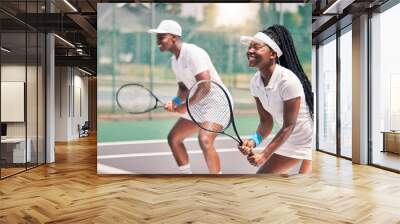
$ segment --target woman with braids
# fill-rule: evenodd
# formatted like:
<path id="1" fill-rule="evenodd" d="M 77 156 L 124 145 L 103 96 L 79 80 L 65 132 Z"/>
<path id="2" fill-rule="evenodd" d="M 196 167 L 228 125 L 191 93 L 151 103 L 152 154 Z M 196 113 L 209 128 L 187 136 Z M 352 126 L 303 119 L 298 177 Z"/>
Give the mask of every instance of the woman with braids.
<path id="1" fill-rule="evenodd" d="M 260 120 L 256 133 L 251 138 L 244 141 L 243 145 L 238 147 L 241 152 L 246 155 L 249 162 L 253 165 L 260 167 L 257 173 L 268 173 L 285 174 L 301 162 L 300 173 L 310 173 L 312 169 L 312 148 L 313 126 L 313 95 L 310 82 L 305 74 L 297 56 L 291 35 L 285 27 L 279 25 L 275 25 L 257 33 L 253 37 L 245 36 L 241 37 L 241 42 L 249 46 L 247 52 L 248 63 L 250 67 L 255 67 L 258 69 L 251 81 L 250 87 L 251 93 L 255 99 Z M 258 153 L 252 153 L 252 149 L 271 133 L 274 122 L 280 126 L 280 130 L 262 152 Z"/>

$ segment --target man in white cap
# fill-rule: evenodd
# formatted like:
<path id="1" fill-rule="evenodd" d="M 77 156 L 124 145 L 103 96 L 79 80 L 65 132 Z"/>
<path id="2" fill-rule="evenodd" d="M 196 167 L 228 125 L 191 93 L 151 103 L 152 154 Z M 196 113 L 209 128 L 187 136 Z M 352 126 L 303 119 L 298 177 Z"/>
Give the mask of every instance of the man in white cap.
<path id="1" fill-rule="evenodd" d="M 192 173 L 190 165 L 187 151 L 183 143 L 184 139 L 198 132 L 199 142 L 202 150 L 210 173 L 215 174 L 220 174 L 221 172 L 219 157 L 213 145 L 216 134 L 202 130 L 191 120 L 186 110 L 186 106 L 183 102 L 187 95 L 190 88 L 197 82 L 201 80 L 212 80 L 222 85 L 222 82 L 206 51 L 199 47 L 193 44 L 185 43 L 181 40 L 182 32 L 182 28 L 176 21 L 170 20 L 163 20 L 156 29 L 151 29 L 147 32 L 157 34 L 157 44 L 161 52 L 169 51 L 173 54 L 171 58 L 172 64 L 172 69 L 175 73 L 178 85 L 178 89 L 177 96 L 173 98 L 170 102 L 166 103 L 165 109 L 171 112 L 177 112 L 182 115 L 175 124 L 168 136 L 168 142 L 181 172 L 187 174 Z"/>

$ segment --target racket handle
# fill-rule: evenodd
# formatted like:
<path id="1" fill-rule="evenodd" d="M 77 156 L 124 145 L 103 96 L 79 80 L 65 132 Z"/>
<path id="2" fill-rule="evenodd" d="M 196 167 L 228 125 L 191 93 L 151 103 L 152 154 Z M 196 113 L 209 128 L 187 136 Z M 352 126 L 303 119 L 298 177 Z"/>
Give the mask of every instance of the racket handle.
<path id="1" fill-rule="evenodd" d="M 242 146 L 244 142 L 240 139 L 236 141 L 239 143 L 239 146 Z M 249 156 L 253 156 L 254 154 L 252 150 L 251 150 L 249 154 L 247 155 Z"/>

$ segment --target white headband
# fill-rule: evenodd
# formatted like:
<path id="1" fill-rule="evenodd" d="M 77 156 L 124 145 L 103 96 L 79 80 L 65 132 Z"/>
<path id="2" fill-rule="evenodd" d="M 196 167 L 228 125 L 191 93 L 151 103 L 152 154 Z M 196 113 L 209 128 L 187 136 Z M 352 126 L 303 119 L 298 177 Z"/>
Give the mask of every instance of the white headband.
<path id="1" fill-rule="evenodd" d="M 240 42 L 247 45 L 251 43 L 249 42 L 256 40 L 261 41 L 266 44 L 273 50 L 276 52 L 278 57 L 279 57 L 282 55 L 282 51 L 281 50 L 274 40 L 273 40 L 267 35 L 261 32 L 257 32 L 253 37 L 249 36 L 243 36 L 240 38 Z"/>

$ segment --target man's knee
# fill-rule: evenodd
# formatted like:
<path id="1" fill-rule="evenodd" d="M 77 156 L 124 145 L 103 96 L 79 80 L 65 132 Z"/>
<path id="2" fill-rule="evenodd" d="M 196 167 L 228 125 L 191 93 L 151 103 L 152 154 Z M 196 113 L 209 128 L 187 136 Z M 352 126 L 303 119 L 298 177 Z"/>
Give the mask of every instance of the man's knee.
<path id="1" fill-rule="evenodd" d="M 176 132 L 171 131 L 168 135 L 168 137 L 167 137 L 169 145 L 172 145 L 179 144 L 181 141 L 176 133 Z"/>

